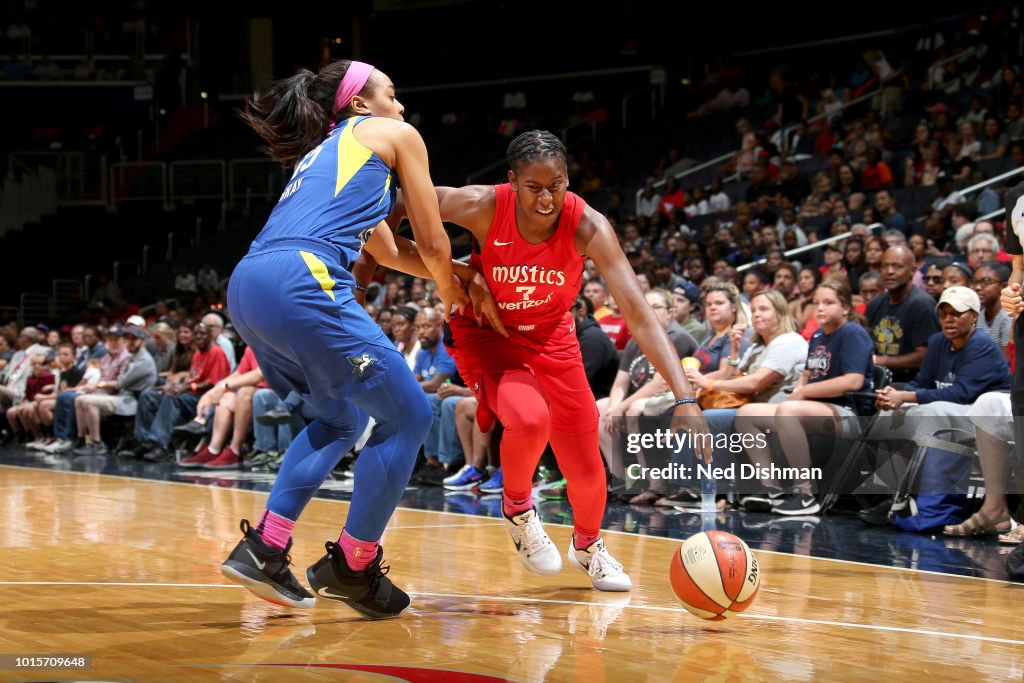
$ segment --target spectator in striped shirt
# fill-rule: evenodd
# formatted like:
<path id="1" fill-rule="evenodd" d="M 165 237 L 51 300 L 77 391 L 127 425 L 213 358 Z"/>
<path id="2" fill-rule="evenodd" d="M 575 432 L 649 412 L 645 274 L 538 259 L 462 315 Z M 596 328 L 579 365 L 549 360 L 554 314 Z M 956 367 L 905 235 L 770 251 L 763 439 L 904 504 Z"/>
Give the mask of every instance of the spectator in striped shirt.
<path id="1" fill-rule="evenodd" d="M 978 295 L 981 303 L 982 313 L 978 316 L 977 327 L 988 334 L 997 344 L 1009 362 L 1009 343 L 1012 332 L 1012 322 L 1009 317 L 1002 309 L 1000 302 L 1000 292 L 1009 279 L 1010 270 L 1007 264 L 994 260 L 983 262 L 976 271 L 971 286 Z"/>

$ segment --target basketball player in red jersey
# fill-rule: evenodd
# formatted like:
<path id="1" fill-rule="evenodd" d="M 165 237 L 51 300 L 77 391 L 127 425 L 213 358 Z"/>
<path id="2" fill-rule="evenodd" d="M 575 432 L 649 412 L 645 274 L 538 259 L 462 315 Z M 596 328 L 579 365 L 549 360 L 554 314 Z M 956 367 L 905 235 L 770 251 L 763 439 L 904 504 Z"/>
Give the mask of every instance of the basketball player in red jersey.
<path id="1" fill-rule="evenodd" d="M 566 481 L 574 515 L 574 535 L 566 557 L 571 565 L 589 574 L 595 589 L 622 592 L 632 588 L 628 575 L 607 550 L 599 534 L 606 501 L 606 480 L 598 443 L 598 411 L 586 378 L 570 309 L 581 288 L 584 261 L 590 257 L 598 267 L 643 352 L 669 384 L 676 398 L 675 420 L 697 436 L 697 456 L 710 462 L 710 434 L 672 343 L 644 297 L 613 230 L 605 218 L 568 189 L 567 152 L 559 139 L 546 131 L 532 131 L 517 136 L 508 147 L 508 184 L 437 189 L 442 219 L 467 228 L 476 239 L 471 264 L 484 275 L 509 334 L 507 338 L 481 323 L 472 309 L 452 318 L 453 350 L 459 373 L 479 400 L 478 421 L 485 432 L 498 417 L 505 429 L 501 444 L 501 464 L 504 477 L 503 516 L 525 568 L 546 576 L 561 571 L 562 558 L 541 525 L 532 504 L 532 476 L 549 440 Z M 397 227 L 404 213 L 401 195 L 387 223 Z"/>

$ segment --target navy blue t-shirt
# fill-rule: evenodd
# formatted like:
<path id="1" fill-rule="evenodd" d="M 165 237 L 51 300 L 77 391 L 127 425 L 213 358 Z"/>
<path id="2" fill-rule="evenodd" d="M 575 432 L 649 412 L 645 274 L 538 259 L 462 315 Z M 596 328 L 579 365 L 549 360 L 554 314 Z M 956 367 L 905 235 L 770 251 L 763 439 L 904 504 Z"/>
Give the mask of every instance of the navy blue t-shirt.
<path id="1" fill-rule="evenodd" d="M 975 331 L 960 350 L 953 350 L 951 341 L 941 332 L 934 335 L 929 339 L 928 346 L 919 374 L 906 388 L 916 392 L 918 403 L 924 404 L 936 401 L 944 401 L 968 405 L 974 402 L 981 394 L 992 391 L 1009 391 L 1013 384 L 1008 364 L 996 343 L 986 334 Z"/>
<path id="2" fill-rule="evenodd" d="M 867 331 L 857 323 L 847 322 L 830 334 L 825 334 L 824 329 L 817 330 L 810 339 L 805 369 L 809 372 L 808 384 L 835 378 L 847 374 L 858 373 L 864 375 L 864 383 L 857 391 L 871 391 L 873 371 L 873 343 Z M 851 403 L 843 396 L 827 399 L 827 402 L 839 405 L 847 405 Z"/>

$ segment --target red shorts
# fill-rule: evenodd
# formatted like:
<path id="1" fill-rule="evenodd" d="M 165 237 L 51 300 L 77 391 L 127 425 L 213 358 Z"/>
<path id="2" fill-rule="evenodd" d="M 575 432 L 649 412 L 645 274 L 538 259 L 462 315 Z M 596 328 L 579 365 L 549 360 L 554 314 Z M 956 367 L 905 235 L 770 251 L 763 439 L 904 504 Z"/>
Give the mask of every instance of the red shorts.
<path id="1" fill-rule="evenodd" d="M 510 338 L 503 337 L 488 327 L 479 327 L 474 320 L 459 316 L 450 321 L 455 347 L 447 349 L 455 360 L 459 373 L 478 400 L 477 422 L 483 431 L 489 431 L 496 418 L 496 391 L 501 375 L 508 372 L 527 371 L 535 377 L 542 390 L 550 410 L 552 430 L 573 435 L 597 430 L 598 416 L 595 399 L 588 383 L 575 330 L 575 320 L 568 312 L 563 320 L 534 337 L 528 332 L 510 331 Z"/>

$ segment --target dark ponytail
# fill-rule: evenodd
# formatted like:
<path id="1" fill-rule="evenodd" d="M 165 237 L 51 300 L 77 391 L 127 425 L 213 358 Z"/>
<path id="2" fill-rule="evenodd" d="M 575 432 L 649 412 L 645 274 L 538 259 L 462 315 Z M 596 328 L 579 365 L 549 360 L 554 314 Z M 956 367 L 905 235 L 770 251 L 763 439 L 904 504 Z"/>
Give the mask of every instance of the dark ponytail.
<path id="1" fill-rule="evenodd" d="M 292 167 L 306 154 L 322 142 L 331 128 L 331 112 L 338 87 L 351 62 L 347 60 L 339 60 L 323 66 L 316 74 L 305 68 L 289 78 L 275 82 L 268 91 L 248 99 L 240 116 L 266 143 L 270 157 L 287 167 Z M 335 122 L 353 115 L 347 106 L 334 117 Z M 360 94 L 367 96 L 372 90 L 370 79 Z"/>

